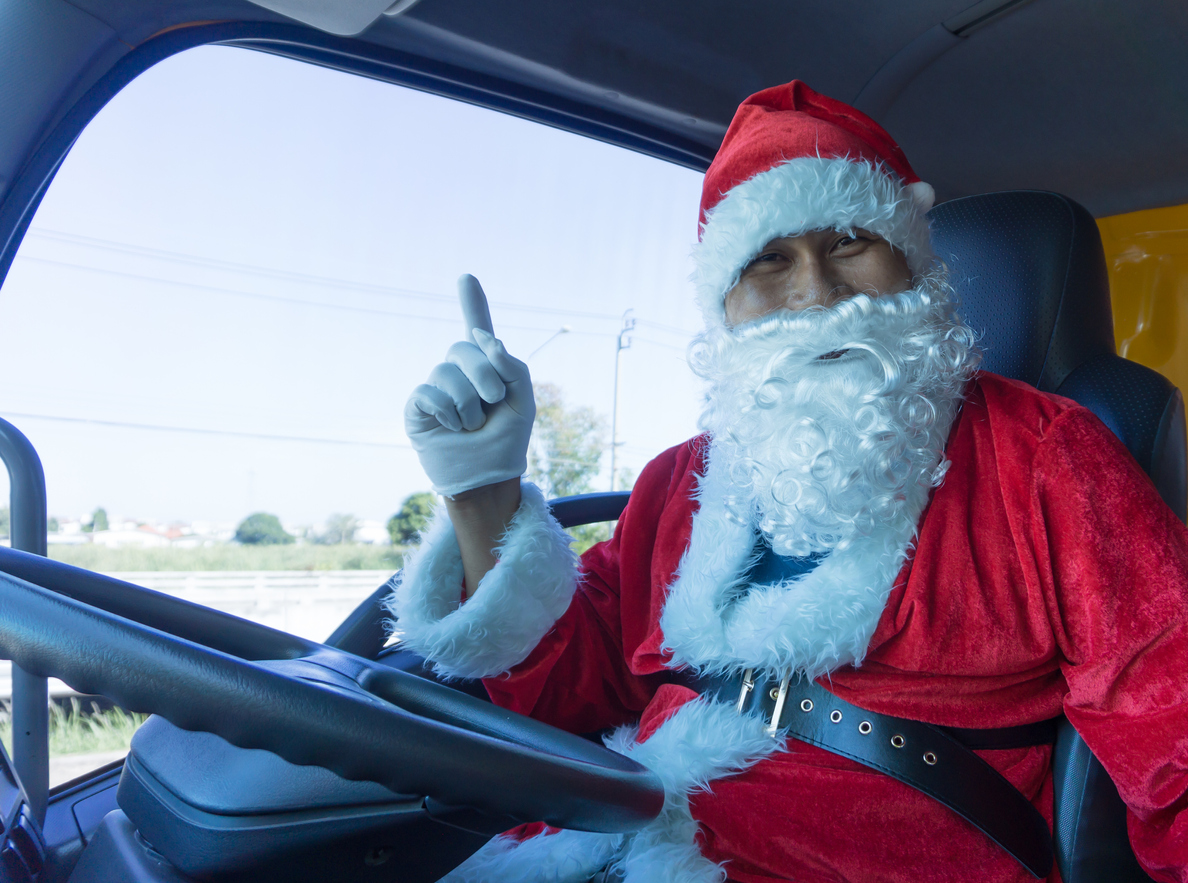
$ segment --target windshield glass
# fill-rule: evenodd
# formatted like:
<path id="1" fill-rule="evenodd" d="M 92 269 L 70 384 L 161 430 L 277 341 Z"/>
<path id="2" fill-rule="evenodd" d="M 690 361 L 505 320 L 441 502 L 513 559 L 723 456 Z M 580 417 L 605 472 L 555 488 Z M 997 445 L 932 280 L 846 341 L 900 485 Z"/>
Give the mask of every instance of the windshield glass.
<path id="1" fill-rule="evenodd" d="M 462 272 L 477 275 L 489 296 L 495 332 L 532 371 L 540 412 L 536 436 L 562 442 L 536 448 L 531 473 L 553 495 L 612 489 L 611 429 L 618 406 L 615 487 L 626 488 L 651 455 L 696 433 L 697 388 L 685 362 L 686 346 L 699 324 L 688 279 L 701 175 L 643 156 L 492 111 L 239 48 L 206 47 L 168 59 L 134 81 L 83 131 L 40 206 L 2 290 L 0 336 L 8 365 L 0 414 L 27 434 L 43 458 L 49 496 L 51 556 L 320 640 L 397 568 L 435 500 L 402 427 L 403 402 L 463 331 L 454 282 Z M 583 546 L 606 534 L 603 527 L 577 532 Z"/>

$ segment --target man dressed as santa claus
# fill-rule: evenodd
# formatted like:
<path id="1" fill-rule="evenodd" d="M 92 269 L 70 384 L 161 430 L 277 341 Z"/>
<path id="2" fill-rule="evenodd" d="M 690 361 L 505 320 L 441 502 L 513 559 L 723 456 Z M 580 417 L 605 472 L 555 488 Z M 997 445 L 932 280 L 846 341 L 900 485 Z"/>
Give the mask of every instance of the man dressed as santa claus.
<path id="1" fill-rule="evenodd" d="M 406 644 L 448 676 L 483 679 L 495 703 L 573 732 L 614 731 L 607 744 L 655 770 L 667 790 L 662 815 L 634 836 L 528 830 L 494 840 L 451 875 L 450 880 L 583 881 L 608 872 L 633 883 L 723 881 L 1019 881 L 1035 879 L 1006 827 L 1035 823 L 1046 838 L 1052 819 L 1051 745 L 1045 739 L 973 752 L 934 733 L 1011 729 L 1066 715 L 1106 766 L 1128 806 L 1131 843 L 1156 879 L 1188 882 L 1188 534 L 1110 430 L 1077 404 L 978 369 L 975 335 L 958 319 L 944 268 L 931 251 L 927 219 L 933 196 L 885 130 L 859 112 L 795 82 L 758 93 L 742 103 L 705 178 L 694 282 L 706 327 L 690 349 L 690 365 L 708 384 L 700 435 L 659 455 L 641 473 L 613 537 L 577 559 L 537 488 L 521 481 L 535 408 L 527 369 L 494 338 L 478 282 L 463 278 L 469 334 L 414 392 L 406 409 L 408 433 L 445 504 L 390 602 Z M 977 792 L 997 788 L 1021 809 L 980 815 Z"/>

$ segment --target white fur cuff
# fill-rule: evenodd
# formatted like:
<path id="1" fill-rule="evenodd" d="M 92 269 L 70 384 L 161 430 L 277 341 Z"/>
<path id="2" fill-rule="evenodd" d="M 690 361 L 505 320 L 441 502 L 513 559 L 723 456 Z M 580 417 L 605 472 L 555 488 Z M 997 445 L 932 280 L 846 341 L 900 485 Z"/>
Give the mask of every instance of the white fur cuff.
<path id="1" fill-rule="evenodd" d="M 463 567 L 454 529 L 443 507 L 405 567 L 396 588 L 385 605 L 396 616 L 404 644 L 433 662 L 436 672 L 451 677 L 478 678 L 499 675 L 525 659 L 569 606 L 578 581 L 578 558 L 570 548 L 571 539 L 549 512 L 542 494 L 534 484 L 521 483 L 522 502 L 495 552 L 500 561 L 481 581 L 476 593 L 462 605 Z"/>

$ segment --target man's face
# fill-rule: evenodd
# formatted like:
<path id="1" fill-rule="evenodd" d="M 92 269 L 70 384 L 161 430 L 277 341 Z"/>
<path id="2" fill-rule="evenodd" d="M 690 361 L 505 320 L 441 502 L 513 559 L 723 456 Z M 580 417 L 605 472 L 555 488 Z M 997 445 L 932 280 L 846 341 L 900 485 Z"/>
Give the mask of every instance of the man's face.
<path id="1" fill-rule="evenodd" d="M 876 295 L 898 293 L 911 287 L 912 276 L 903 253 L 895 249 L 884 239 L 863 229 L 855 229 L 852 235 L 832 230 L 813 231 L 800 236 L 779 238 L 772 241 L 744 269 L 737 284 L 726 294 L 724 306 L 727 325 L 733 327 L 766 316 L 779 310 L 798 311 L 814 305 L 830 307 L 859 293 Z"/>

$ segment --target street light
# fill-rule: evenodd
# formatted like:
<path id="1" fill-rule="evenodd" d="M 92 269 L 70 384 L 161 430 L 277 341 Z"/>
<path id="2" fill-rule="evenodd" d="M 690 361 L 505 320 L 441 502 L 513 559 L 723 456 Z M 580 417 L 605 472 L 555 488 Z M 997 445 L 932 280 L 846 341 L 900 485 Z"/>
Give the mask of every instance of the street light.
<path id="1" fill-rule="evenodd" d="M 529 360 L 560 335 L 568 333 L 571 331 L 571 326 L 563 325 L 547 339 L 527 356 L 525 361 Z"/>
<path id="2" fill-rule="evenodd" d="M 610 462 L 611 474 L 610 489 L 612 493 L 616 488 L 617 474 L 617 448 L 621 444 L 618 439 L 620 376 L 621 353 L 625 349 L 630 347 L 631 339 L 627 334 L 635 328 L 636 320 L 632 315 L 634 309 L 627 309 L 623 315 L 623 324 L 617 338 L 615 361 L 613 409 L 612 416 L 611 463 Z"/>

